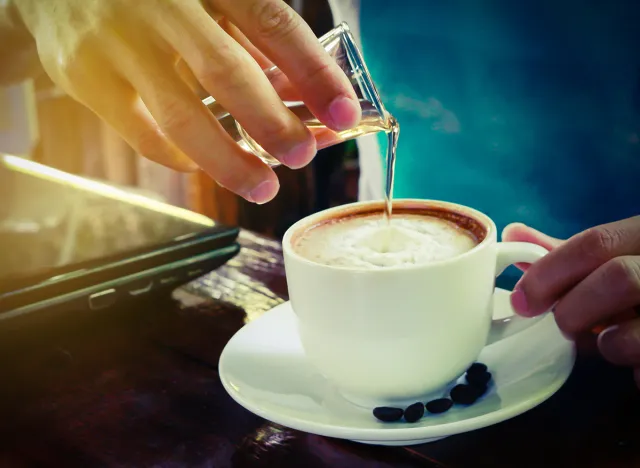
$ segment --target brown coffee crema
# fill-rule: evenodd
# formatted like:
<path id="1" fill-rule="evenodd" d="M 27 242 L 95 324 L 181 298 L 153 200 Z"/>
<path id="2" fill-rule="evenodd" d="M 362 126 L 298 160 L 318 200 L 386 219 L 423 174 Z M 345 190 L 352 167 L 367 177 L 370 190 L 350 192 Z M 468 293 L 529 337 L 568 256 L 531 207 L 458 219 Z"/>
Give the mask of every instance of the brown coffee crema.
<path id="1" fill-rule="evenodd" d="M 403 215 L 422 216 L 435 218 L 450 222 L 456 225 L 468 235 L 478 244 L 485 240 L 489 232 L 490 227 L 470 215 L 466 214 L 461 210 L 457 210 L 453 208 L 444 206 L 405 202 L 401 204 L 394 204 L 393 209 L 393 216 L 401 217 Z M 362 207 L 350 207 L 346 208 L 342 211 L 331 213 L 295 233 L 291 239 L 291 244 L 295 246 L 301 236 L 310 231 L 325 225 L 361 217 L 366 217 L 378 214 L 382 215 L 383 211 L 383 203 Z"/>

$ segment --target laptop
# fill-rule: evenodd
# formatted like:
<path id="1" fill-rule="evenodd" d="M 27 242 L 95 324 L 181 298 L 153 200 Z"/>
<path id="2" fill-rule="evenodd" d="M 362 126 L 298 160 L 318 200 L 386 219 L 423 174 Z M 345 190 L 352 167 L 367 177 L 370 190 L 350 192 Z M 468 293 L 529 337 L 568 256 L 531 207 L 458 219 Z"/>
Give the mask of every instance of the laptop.
<path id="1" fill-rule="evenodd" d="M 203 215 L 162 202 L 152 197 L 68 173 L 16 156 L 0 154 L 0 329 L 20 317 L 42 314 L 56 310 L 83 311 L 107 310 L 144 297 L 162 294 L 169 296 L 174 289 L 214 270 L 236 255 L 240 248 L 237 241 L 238 229 L 222 225 Z"/>

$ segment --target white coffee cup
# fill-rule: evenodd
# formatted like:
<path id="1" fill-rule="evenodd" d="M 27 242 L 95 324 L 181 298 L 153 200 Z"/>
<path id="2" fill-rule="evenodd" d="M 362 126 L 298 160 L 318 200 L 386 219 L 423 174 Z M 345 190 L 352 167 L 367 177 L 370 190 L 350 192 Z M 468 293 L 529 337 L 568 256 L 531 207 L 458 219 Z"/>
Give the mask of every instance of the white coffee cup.
<path id="1" fill-rule="evenodd" d="M 342 395 L 353 403 L 366 407 L 407 405 L 438 391 L 462 374 L 477 358 L 486 345 L 524 330 L 540 319 L 515 316 L 500 320 L 492 320 L 492 303 L 495 279 L 507 266 L 516 263 L 534 263 L 548 252 L 542 247 L 528 243 L 498 243 L 495 223 L 487 216 L 471 208 L 451 203 L 427 200 L 395 200 L 393 210 L 431 210 L 470 223 L 480 231 L 478 244 L 469 251 L 452 258 L 422 265 L 369 269 L 333 266 L 316 263 L 301 256 L 293 248 L 296 238 L 312 227 L 328 220 L 382 210 L 382 202 L 361 202 L 329 209 L 302 219 L 289 228 L 283 239 L 285 267 L 291 303 L 298 320 L 299 333 L 305 353 L 321 374 L 334 384 Z"/>

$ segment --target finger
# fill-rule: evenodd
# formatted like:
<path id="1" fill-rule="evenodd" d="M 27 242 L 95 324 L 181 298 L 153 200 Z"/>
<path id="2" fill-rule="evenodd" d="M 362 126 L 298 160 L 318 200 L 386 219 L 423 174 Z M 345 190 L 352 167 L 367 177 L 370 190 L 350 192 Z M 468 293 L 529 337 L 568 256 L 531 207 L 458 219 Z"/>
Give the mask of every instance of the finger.
<path id="1" fill-rule="evenodd" d="M 309 163 L 316 153 L 315 141 L 307 128 L 284 104 L 259 66 L 245 50 L 218 26 L 198 3 L 186 3 L 163 16 L 164 21 L 153 22 L 153 27 L 185 60 L 203 87 L 215 98 L 266 151 L 291 168 L 299 168 Z"/>
<path id="2" fill-rule="evenodd" d="M 272 66 L 272 68 L 265 70 L 265 74 L 273 87 L 283 101 L 304 101 L 303 96 L 297 88 L 293 84 L 289 78 L 278 68 Z"/>
<path id="3" fill-rule="evenodd" d="M 547 310 L 566 292 L 585 278 L 592 272 L 613 258 L 626 255 L 632 255 L 640 251 L 640 215 L 620 221 L 592 228 L 573 237 L 553 250 L 530 267 L 525 273 L 514 291 L 518 296 L 518 305 L 514 304 L 518 312 L 524 315 L 536 315 Z"/>
<path id="4" fill-rule="evenodd" d="M 279 185 L 274 172 L 256 157 L 242 150 L 229 136 L 201 102 L 178 76 L 169 60 L 162 60 L 157 52 L 146 44 L 136 44 L 137 54 L 130 47 L 131 40 L 118 34 L 106 38 L 108 52 L 112 61 L 118 64 L 119 70 L 138 92 L 161 129 L 175 144 L 179 148 L 221 185 L 253 202 L 263 203 L 273 198 L 277 192 Z"/>
<path id="5" fill-rule="evenodd" d="M 273 62 L 266 57 L 238 28 L 225 17 L 222 17 L 218 23 L 222 29 L 245 49 L 254 59 L 263 70 L 268 69 L 274 66 Z"/>
<path id="6" fill-rule="evenodd" d="M 198 166 L 166 138 L 131 85 L 112 70 L 105 70 L 104 62 L 98 63 L 100 59 L 94 55 L 86 58 L 74 67 L 72 80 L 74 98 L 82 102 L 103 120 L 114 128 L 133 149 L 139 154 L 162 165 L 181 172 L 192 172 L 197 170 Z"/>
<path id="7" fill-rule="evenodd" d="M 502 233 L 502 240 L 505 242 L 527 242 L 536 244 L 546 248 L 548 250 L 552 250 L 561 245 L 564 241 L 547 235 L 522 223 L 512 223 L 505 227 Z"/>
<path id="8" fill-rule="evenodd" d="M 506 226 L 502 232 L 502 242 L 526 242 L 535 244 L 543 247 L 550 251 L 559 246 L 564 242 L 560 239 L 554 238 L 521 223 L 513 223 Z M 519 263 L 515 265 L 522 270 L 526 271 L 530 264 L 523 263 Z"/>
<path id="9" fill-rule="evenodd" d="M 132 89 L 117 98 L 117 92 L 110 93 L 112 106 L 117 103 L 118 109 L 107 110 L 105 106 L 97 113 L 116 130 L 131 147 L 140 155 L 167 167 L 182 172 L 196 172 L 200 167 L 181 151 L 167 138 L 151 115 L 148 110 L 135 91 Z"/>
<path id="10" fill-rule="evenodd" d="M 264 71 L 271 84 L 278 94 L 281 100 L 286 101 L 302 101 L 303 99 L 300 93 L 293 85 L 287 76 L 268 59 L 239 29 L 225 18 L 219 20 L 219 25 L 249 53 Z"/>
<path id="11" fill-rule="evenodd" d="M 361 110 L 355 92 L 346 75 L 324 49 L 311 29 L 294 10 L 281 0 L 217 0 L 216 5 L 251 41 L 255 45 L 280 68 L 300 92 L 304 101 L 315 115 L 326 125 L 335 130 L 345 130 L 355 127 L 361 119 Z"/>
<path id="12" fill-rule="evenodd" d="M 302 97 L 299 92 L 293 85 L 286 75 L 279 69 L 275 67 L 271 61 L 262 54 L 236 26 L 229 22 L 226 18 L 222 18 L 217 23 L 248 52 L 258 63 L 263 68 L 265 73 L 271 84 L 278 94 L 281 100 L 286 101 L 301 101 Z M 337 133 L 327 128 L 309 128 L 316 141 L 316 148 L 321 149 L 334 144 L 341 142 L 342 140 Z"/>
<path id="13" fill-rule="evenodd" d="M 640 319 L 636 319 L 622 324 L 613 326 L 608 328 L 599 335 L 598 340 L 598 346 L 603 356 L 609 361 L 617 365 L 632 366 L 640 368 Z"/>
<path id="14" fill-rule="evenodd" d="M 209 94 L 204 89 L 187 64 L 182 59 L 178 59 L 175 65 L 176 71 L 180 77 L 189 87 L 193 92 L 202 98 L 206 98 Z"/>
<path id="15" fill-rule="evenodd" d="M 286 75 L 279 69 L 275 67 L 271 61 L 258 49 L 254 46 L 248 38 L 234 25 L 226 18 L 221 18 L 217 23 L 248 52 L 258 63 L 263 69 L 267 77 L 278 94 L 283 101 L 301 101 L 302 97 L 299 92 L 293 85 Z M 312 128 L 310 130 L 316 140 L 316 148 L 320 149 L 343 141 L 335 132 L 327 128 Z"/>
<path id="16" fill-rule="evenodd" d="M 589 331 L 593 334 L 597 335 L 609 327 L 635 319 L 639 317 L 638 313 L 633 309 L 628 309 L 613 316 L 599 323 Z"/>
<path id="17" fill-rule="evenodd" d="M 640 304 L 640 256 L 617 257 L 598 268 L 559 300 L 555 307 L 555 318 L 559 328 L 569 335 L 574 335 L 591 327 L 639 304 Z"/>

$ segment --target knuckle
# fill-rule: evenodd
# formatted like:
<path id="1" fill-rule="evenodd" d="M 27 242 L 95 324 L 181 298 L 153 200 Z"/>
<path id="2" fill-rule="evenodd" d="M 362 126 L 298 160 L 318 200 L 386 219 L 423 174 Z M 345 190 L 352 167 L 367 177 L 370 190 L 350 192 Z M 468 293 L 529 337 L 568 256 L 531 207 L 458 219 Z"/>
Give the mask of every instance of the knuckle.
<path id="1" fill-rule="evenodd" d="M 216 88 L 231 96 L 237 97 L 241 97 L 245 95 L 247 90 L 251 88 L 251 82 L 246 73 L 243 73 L 241 67 L 235 67 L 219 78 L 216 84 Z"/>
<path id="2" fill-rule="evenodd" d="M 611 256 L 619 242 L 620 238 L 620 232 L 605 226 L 599 226 L 587 230 L 582 235 L 582 243 L 583 253 L 588 256 L 603 261 L 608 260 Z"/>
<path id="3" fill-rule="evenodd" d="M 210 62 L 199 67 L 194 72 L 195 76 L 205 87 L 210 86 L 224 92 L 238 92 L 246 88 L 250 85 L 249 76 L 247 72 L 247 63 L 238 57 L 230 56 L 224 58 L 224 66 Z"/>
<path id="4" fill-rule="evenodd" d="M 284 120 L 279 118 L 275 118 L 272 122 L 268 123 L 264 128 L 266 137 L 271 141 L 285 141 L 291 138 L 292 132 L 292 126 L 288 124 L 288 122 Z"/>
<path id="5" fill-rule="evenodd" d="M 640 263 L 637 258 L 631 257 L 617 257 L 607 263 L 606 268 L 606 274 L 608 277 L 608 283 L 619 289 L 621 294 L 630 294 L 640 299 Z"/>
<path id="6" fill-rule="evenodd" d="M 71 42 L 44 36 L 37 36 L 36 43 L 39 60 L 45 70 L 50 76 L 54 76 L 59 79 L 65 79 L 70 82 L 86 80 L 87 75 L 91 75 L 93 71 L 92 62 L 95 58 L 95 52 L 100 48 L 104 38 L 98 32 L 92 31 L 88 31 L 83 37 L 77 38 L 77 42 Z"/>
<path id="7" fill-rule="evenodd" d="M 160 149 L 161 145 L 161 141 L 160 137 L 156 131 L 149 129 L 145 129 L 138 134 L 136 141 L 136 148 L 139 153 L 145 156 L 150 156 L 156 154 Z"/>
<path id="8" fill-rule="evenodd" d="M 323 62 L 311 66 L 307 72 L 307 80 L 314 82 L 324 82 L 328 81 L 327 77 L 331 75 L 331 66 L 328 62 Z"/>
<path id="9" fill-rule="evenodd" d="M 255 132 L 255 139 L 265 150 L 271 153 L 276 157 L 280 155 L 291 148 L 291 143 L 300 140 L 300 132 L 296 128 L 288 119 L 273 115 L 267 119 L 260 122 L 259 127 L 253 124 L 250 131 Z M 247 127 L 250 125 L 247 122 Z"/>
<path id="10" fill-rule="evenodd" d="M 289 35 L 299 27 L 301 23 L 300 19 L 293 9 L 280 0 L 258 0 L 254 2 L 251 10 L 253 15 L 256 19 L 257 27 L 257 33 L 261 36 L 266 38 L 277 39 L 285 37 Z"/>
<path id="11" fill-rule="evenodd" d="M 174 99 L 171 99 L 162 104 L 161 118 L 159 122 L 160 126 L 166 133 L 181 132 L 188 128 L 192 124 L 194 116 L 189 112 L 185 108 L 184 104 Z"/>
<path id="12" fill-rule="evenodd" d="M 228 78 L 228 77 L 238 65 L 234 59 L 230 58 L 225 60 L 225 66 L 221 66 L 212 60 L 204 59 L 196 66 L 193 69 L 194 74 L 199 81 L 203 84 L 216 83 L 223 81 Z"/>

